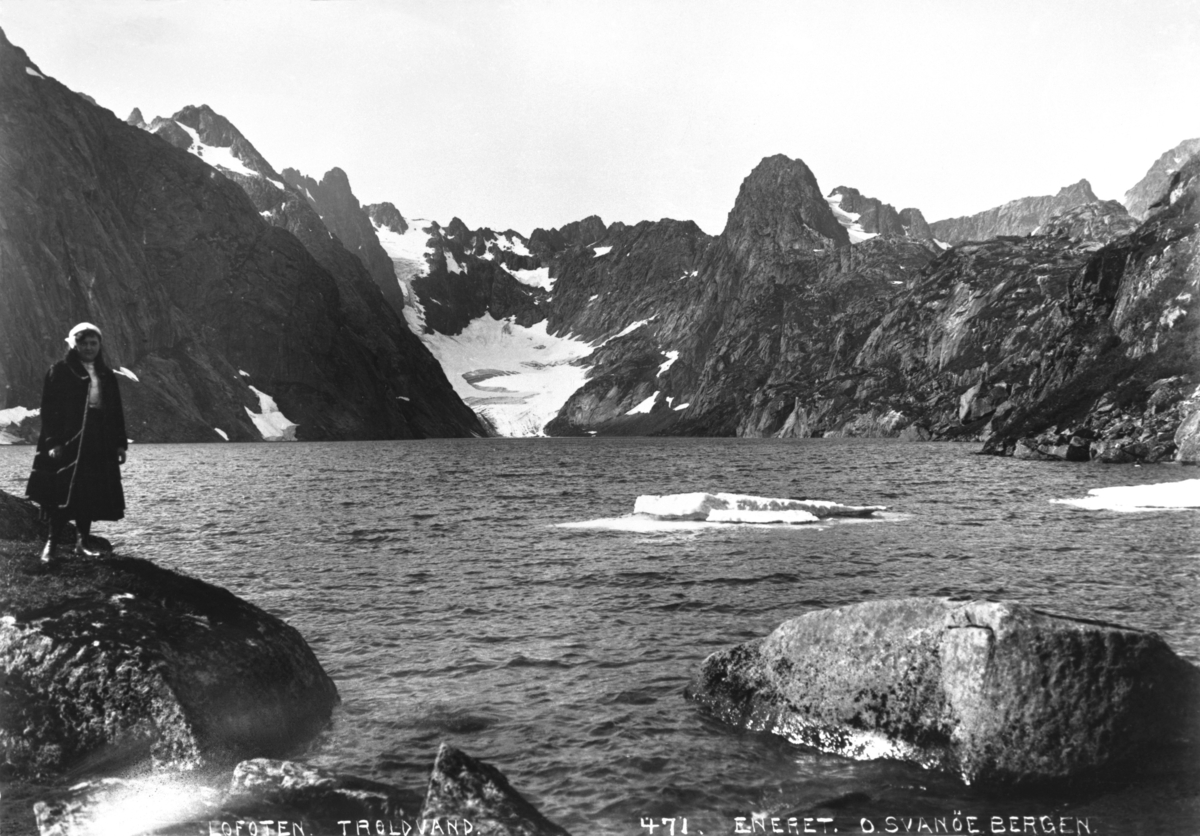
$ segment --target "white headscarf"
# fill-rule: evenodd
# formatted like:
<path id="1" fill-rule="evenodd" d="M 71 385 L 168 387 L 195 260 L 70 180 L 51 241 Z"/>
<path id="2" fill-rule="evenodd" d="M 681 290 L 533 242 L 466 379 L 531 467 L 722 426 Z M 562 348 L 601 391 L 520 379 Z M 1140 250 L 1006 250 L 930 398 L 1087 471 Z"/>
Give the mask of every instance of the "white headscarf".
<path id="1" fill-rule="evenodd" d="M 81 322 L 73 327 L 68 334 L 66 341 L 71 348 L 75 348 L 75 338 L 79 333 L 87 331 L 93 331 L 102 337 L 101 329 L 97 326 L 89 322 Z"/>

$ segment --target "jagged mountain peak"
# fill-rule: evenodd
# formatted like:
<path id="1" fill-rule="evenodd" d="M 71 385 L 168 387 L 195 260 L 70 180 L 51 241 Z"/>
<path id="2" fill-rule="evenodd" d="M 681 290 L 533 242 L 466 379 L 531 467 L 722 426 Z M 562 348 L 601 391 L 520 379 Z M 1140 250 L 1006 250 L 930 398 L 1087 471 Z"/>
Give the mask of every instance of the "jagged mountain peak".
<path id="1" fill-rule="evenodd" d="M 1099 202 L 1099 198 L 1095 194 L 1090 183 L 1087 179 L 1080 179 L 1078 182 L 1061 188 L 1056 195 L 1057 199 L 1071 200 L 1078 204 Z"/>
<path id="2" fill-rule="evenodd" d="M 146 128 L 146 123 L 142 113 L 139 108 L 134 107 L 130 114 L 125 120 L 126 123 L 139 128 Z"/>
<path id="3" fill-rule="evenodd" d="M 278 173 L 231 121 L 205 104 L 185 106 L 170 117 L 157 117 L 147 125 L 139 109 L 135 109 L 125 121 L 159 136 L 171 144 L 186 151 L 229 174 L 267 178 L 282 190 L 283 184 Z M 133 122 L 136 115 L 141 121 Z"/>
<path id="4" fill-rule="evenodd" d="M 722 237 L 731 243 L 747 244 L 753 239 L 771 238 L 780 249 L 814 249 L 828 246 L 848 246 L 850 242 L 846 229 L 841 225 L 826 201 L 813 173 L 803 161 L 779 154 L 763 159 L 743 181 L 733 208 L 728 217 Z"/>
<path id="5" fill-rule="evenodd" d="M 410 228 L 407 221 L 396 207 L 390 202 L 379 203 L 367 205 L 363 207 L 374 224 L 380 227 L 388 229 L 397 234 L 402 235 Z"/>

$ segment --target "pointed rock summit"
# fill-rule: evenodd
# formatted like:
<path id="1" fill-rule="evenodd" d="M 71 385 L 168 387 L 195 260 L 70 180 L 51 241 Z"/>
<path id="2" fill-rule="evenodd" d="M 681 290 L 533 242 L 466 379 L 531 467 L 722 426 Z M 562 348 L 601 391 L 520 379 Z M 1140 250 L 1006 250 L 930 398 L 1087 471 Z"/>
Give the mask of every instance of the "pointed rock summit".
<path id="1" fill-rule="evenodd" d="M 371 221 L 379 227 L 386 228 L 399 235 L 403 235 L 409 228 L 407 221 L 396 207 L 391 202 L 382 202 L 382 203 L 367 205 L 363 207 Z"/>
<path id="2" fill-rule="evenodd" d="M 816 249 L 848 246 L 851 239 L 828 205 L 813 173 L 803 161 L 777 155 L 763 160 L 743 182 L 721 237 L 729 247 L 741 251 L 766 245 L 778 251 L 797 250 L 811 252 Z"/>

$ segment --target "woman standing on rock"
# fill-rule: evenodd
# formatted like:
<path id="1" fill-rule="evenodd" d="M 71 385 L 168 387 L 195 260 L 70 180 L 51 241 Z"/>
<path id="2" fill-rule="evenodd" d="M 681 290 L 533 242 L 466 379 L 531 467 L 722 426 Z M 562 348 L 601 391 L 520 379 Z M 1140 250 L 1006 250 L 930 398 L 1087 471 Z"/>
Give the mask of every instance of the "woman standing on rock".
<path id="1" fill-rule="evenodd" d="M 75 520 L 78 535 L 75 554 L 88 554 L 91 523 L 96 520 L 118 520 L 124 517 L 125 503 L 119 467 L 126 461 L 127 440 L 121 398 L 115 375 L 105 362 L 101 350 L 102 335 L 99 327 L 87 322 L 76 325 L 68 335 L 69 352 L 49 370 L 45 378 L 41 406 L 42 426 L 33 468 L 25 494 L 41 505 L 50 518 L 49 536 L 41 557 L 44 563 L 56 558 L 59 533 L 67 520 Z"/>

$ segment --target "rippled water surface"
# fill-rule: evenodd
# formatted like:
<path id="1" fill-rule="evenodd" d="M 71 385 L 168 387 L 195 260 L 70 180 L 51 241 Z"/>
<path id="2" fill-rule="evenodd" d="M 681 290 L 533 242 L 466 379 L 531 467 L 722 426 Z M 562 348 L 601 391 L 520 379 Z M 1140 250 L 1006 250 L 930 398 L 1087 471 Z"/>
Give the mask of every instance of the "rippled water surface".
<path id="1" fill-rule="evenodd" d="M 955 815 L 999 815 L 1079 817 L 1097 833 L 1200 833 L 1200 772 L 1168 762 L 1126 782 L 1041 793 L 974 790 L 906 764 L 855 762 L 802 750 L 778 739 L 734 730 L 707 719 L 681 693 L 707 653 L 768 633 L 783 619 L 819 608 L 887 597 L 928 594 L 999 598 L 1157 631 L 1183 656 L 1200 663 L 1200 512 L 1100 513 L 1050 503 L 1101 486 L 1172 481 L 1196 476 L 1190 469 L 1032 463 L 978 456 L 964 445 L 818 440 L 533 439 L 276 445 L 137 445 L 126 469 L 129 519 L 96 527 L 120 549 L 220 584 L 290 622 L 303 633 L 340 689 L 343 701 L 331 733 L 308 758 L 313 763 L 422 790 L 438 744 L 444 740 L 500 767 L 519 790 L 572 833 L 648 833 L 641 818 L 688 817 L 689 833 L 733 833 L 737 817 L 759 813 L 832 818 L 839 832 L 856 832 L 865 818 L 886 833 L 888 815 L 900 832 Z M 565 525 L 630 515 L 638 495 L 714 491 L 889 505 L 885 521 L 812 527 L 734 527 L 644 531 Z M 20 492 L 30 448 L 0 450 L 10 491 Z"/>

